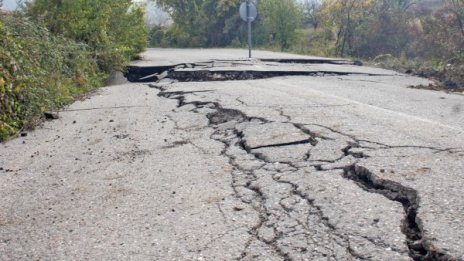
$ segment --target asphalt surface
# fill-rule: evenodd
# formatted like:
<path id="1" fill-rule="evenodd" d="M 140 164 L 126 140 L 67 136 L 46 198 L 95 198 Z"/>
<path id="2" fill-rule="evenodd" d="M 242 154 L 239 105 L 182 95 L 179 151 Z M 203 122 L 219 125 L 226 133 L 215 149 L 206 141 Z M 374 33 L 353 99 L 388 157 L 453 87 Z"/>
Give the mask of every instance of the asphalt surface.
<path id="1" fill-rule="evenodd" d="M 246 60 L 246 50 L 194 50 L 150 49 L 144 55 L 144 60 L 133 64 L 138 67 L 169 67 L 167 72 L 156 71 L 152 82 L 126 83 L 116 75 L 112 81 L 120 84 L 104 88 L 87 100 L 77 102 L 59 113 L 59 119 L 45 123 L 43 127 L 0 145 L 0 260 L 464 260 L 464 200 L 462 196 L 464 181 L 464 95 L 408 88 L 412 85 L 429 84 L 428 80 L 381 69 L 353 65 L 350 61 L 256 51 L 254 60 Z"/>

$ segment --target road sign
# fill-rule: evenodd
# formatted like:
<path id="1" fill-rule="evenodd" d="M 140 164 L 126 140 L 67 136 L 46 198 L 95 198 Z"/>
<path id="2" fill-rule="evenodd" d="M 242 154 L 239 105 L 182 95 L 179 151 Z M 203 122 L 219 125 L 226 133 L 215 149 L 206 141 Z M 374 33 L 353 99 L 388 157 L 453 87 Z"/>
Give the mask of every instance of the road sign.
<path id="1" fill-rule="evenodd" d="M 252 0 L 248 0 L 244 3 L 242 3 L 239 10 L 240 16 L 246 23 L 247 21 L 248 29 L 248 36 L 249 54 L 249 58 L 252 58 L 252 52 L 251 54 L 252 46 L 252 45 L 251 23 L 255 20 L 258 14 L 256 6 L 250 1 Z"/>
<path id="2" fill-rule="evenodd" d="M 246 22 L 248 22 L 247 15 L 247 4 L 249 4 L 249 17 L 251 22 L 252 22 L 257 18 L 257 14 L 258 15 L 256 6 L 253 3 L 249 2 L 250 3 L 245 2 L 241 4 L 240 9 L 240 17 Z"/>

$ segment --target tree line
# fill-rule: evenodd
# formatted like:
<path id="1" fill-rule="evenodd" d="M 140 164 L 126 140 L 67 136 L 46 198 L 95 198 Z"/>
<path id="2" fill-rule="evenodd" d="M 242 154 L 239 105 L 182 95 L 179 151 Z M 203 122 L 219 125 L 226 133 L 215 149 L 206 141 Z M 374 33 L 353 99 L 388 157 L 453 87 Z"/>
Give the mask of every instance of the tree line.
<path id="1" fill-rule="evenodd" d="M 348 56 L 372 59 L 388 56 L 400 57 L 434 59 L 442 61 L 460 60 L 464 44 L 464 0 L 449 0 L 443 1 L 421 0 L 338 0 L 255 0 L 259 13 L 257 21 L 253 24 L 254 36 L 254 44 L 260 47 L 287 50 L 296 52 L 335 56 Z M 238 47 L 246 45 L 246 28 L 238 15 L 238 10 L 241 0 L 193 0 L 189 1 L 177 0 L 153 0 L 171 16 L 173 24 L 167 27 L 160 26 L 153 28 L 150 33 L 150 42 L 152 46 L 179 47 L 220 47 L 227 46 Z"/>
<path id="2" fill-rule="evenodd" d="M 238 15 L 240 5 L 243 0 L 225 0 L 221 1 L 213 0 L 193 0 L 189 1 L 173 0 L 154 0 L 158 6 L 168 12 L 171 17 L 173 24 L 167 27 L 159 26 L 153 28 L 150 32 L 150 42 L 152 46 L 173 47 L 204 47 L 243 46 L 247 42 L 246 29 L 243 22 Z M 300 25 L 303 17 L 298 7 L 293 0 L 261 0 L 255 2 L 258 8 L 260 14 L 253 24 L 254 43 L 260 46 L 275 42 L 287 49 L 296 38 L 296 30 Z"/>

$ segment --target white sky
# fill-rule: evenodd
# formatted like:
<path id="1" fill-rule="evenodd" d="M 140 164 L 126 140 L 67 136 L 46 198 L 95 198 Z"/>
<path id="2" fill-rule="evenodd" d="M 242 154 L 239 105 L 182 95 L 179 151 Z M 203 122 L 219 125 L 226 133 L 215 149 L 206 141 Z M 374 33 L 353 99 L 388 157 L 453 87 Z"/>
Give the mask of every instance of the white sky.
<path id="1" fill-rule="evenodd" d="M 12 10 L 16 9 L 17 5 L 16 4 L 16 0 L 4 0 L 3 5 L 3 7 L 1 8 L 8 10 Z"/>

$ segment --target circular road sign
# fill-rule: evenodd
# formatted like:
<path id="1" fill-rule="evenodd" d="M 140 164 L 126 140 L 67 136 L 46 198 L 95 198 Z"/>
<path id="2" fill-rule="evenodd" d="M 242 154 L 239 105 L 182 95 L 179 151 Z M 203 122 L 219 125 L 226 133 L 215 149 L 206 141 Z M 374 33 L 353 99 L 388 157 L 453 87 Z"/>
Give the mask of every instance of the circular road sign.
<path id="1" fill-rule="evenodd" d="M 256 19 L 257 15 L 258 15 L 256 6 L 252 3 L 250 1 L 249 6 L 249 16 L 250 22 L 252 22 Z M 241 4 L 240 9 L 240 17 L 246 22 L 248 22 L 247 15 L 247 3 L 245 2 Z"/>

